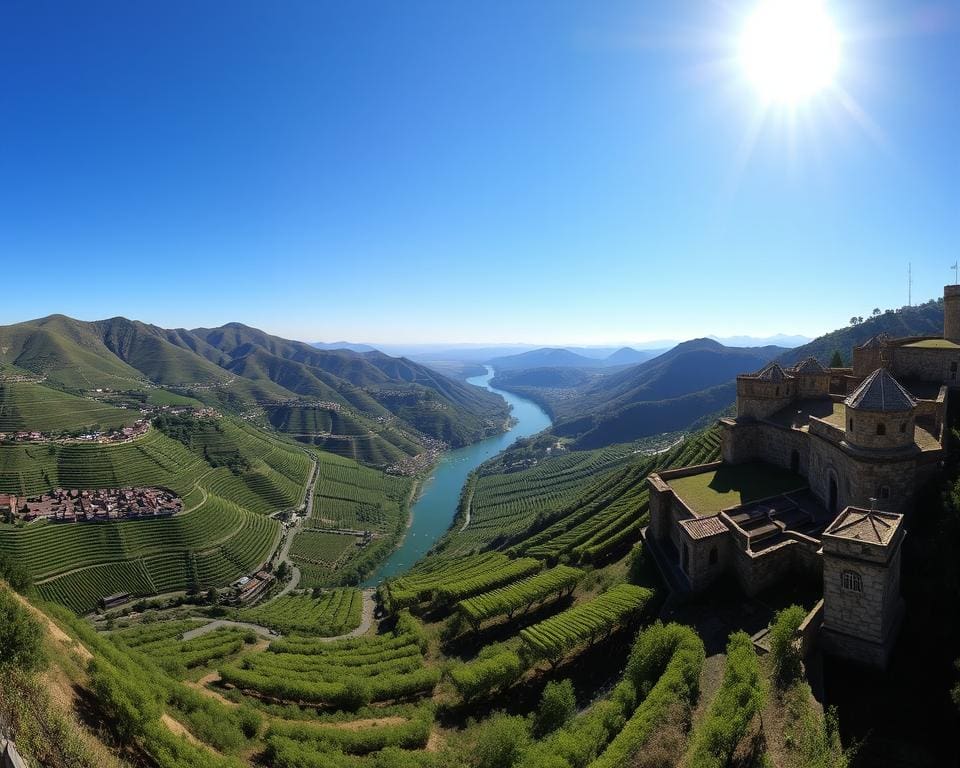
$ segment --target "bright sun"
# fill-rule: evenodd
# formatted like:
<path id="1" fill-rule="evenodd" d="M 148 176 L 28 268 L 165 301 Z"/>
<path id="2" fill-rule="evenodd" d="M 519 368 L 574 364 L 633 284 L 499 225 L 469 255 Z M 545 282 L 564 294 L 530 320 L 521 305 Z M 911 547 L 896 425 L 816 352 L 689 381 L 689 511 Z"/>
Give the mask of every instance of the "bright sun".
<path id="1" fill-rule="evenodd" d="M 832 84 L 840 59 L 840 39 L 832 20 L 823 3 L 818 0 L 763 0 L 747 19 L 740 39 L 739 57 L 747 77 L 766 101 L 795 105 L 813 96 Z"/>

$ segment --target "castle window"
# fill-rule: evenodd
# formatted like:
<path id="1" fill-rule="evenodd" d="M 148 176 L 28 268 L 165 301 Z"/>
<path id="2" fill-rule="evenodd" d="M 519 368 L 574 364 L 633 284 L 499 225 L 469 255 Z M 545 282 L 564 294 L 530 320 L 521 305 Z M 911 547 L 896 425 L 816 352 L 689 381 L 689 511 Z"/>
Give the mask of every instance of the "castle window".
<path id="1" fill-rule="evenodd" d="M 885 424 L 881 422 L 877 424 L 876 430 L 876 434 L 881 436 L 886 434 Z"/>
<path id="2" fill-rule="evenodd" d="M 842 572 L 842 586 L 844 590 L 853 592 L 862 593 L 862 579 L 860 575 L 853 571 L 846 570 Z"/>
<path id="3" fill-rule="evenodd" d="M 709 555 L 709 564 L 714 565 L 718 562 L 718 552 L 715 546 L 711 548 Z"/>
<path id="4" fill-rule="evenodd" d="M 906 433 L 907 426 L 907 422 L 903 421 L 905 422 L 901 422 L 900 426 L 900 430 L 901 434 Z"/>

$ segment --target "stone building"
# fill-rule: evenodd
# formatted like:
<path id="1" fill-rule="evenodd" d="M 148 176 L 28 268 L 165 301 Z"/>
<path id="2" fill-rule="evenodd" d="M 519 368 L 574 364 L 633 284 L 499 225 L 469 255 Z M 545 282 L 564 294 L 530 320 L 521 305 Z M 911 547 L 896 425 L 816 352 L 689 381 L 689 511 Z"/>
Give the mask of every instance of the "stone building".
<path id="1" fill-rule="evenodd" d="M 746 594 L 753 595 L 799 573 L 823 579 L 823 636 L 825 650 L 883 666 L 889 657 L 900 615 L 899 571 L 903 516 L 911 514 L 918 489 L 938 472 L 944 457 L 946 409 L 960 363 L 960 286 L 945 287 L 945 336 L 895 339 L 879 335 L 853 350 L 853 369 L 830 369 L 811 357 L 788 369 L 773 361 L 758 372 L 737 376 L 737 416 L 721 419 L 722 461 L 650 475 L 650 522 L 646 539 L 676 571 L 675 577 L 685 589 L 700 592 L 726 573 L 734 576 Z"/>

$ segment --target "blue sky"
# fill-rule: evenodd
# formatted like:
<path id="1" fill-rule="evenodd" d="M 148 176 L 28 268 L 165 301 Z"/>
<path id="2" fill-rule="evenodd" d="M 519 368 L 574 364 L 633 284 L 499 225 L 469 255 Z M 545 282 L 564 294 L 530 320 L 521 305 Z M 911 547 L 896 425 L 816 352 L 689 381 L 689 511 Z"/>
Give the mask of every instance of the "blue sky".
<path id="1" fill-rule="evenodd" d="M 837 80 L 846 98 L 825 92 L 790 116 L 782 109 L 769 112 L 749 143 L 761 103 L 731 56 L 752 2 L 409 2 L 54 2 L 5 0 L 0 6 L 0 249 L 5 279 L 0 324 L 61 312 L 87 320 L 122 314 L 168 327 L 243 322 L 298 339 L 388 342 L 612 343 L 706 335 L 801 333 L 812 335 L 843 325 L 850 316 L 906 303 L 908 261 L 913 264 L 915 300 L 938 296 L 960 251 L 960 100 L 960 15 L 947 4 L 878 1 L 829 3 L 844 46 Z"/>

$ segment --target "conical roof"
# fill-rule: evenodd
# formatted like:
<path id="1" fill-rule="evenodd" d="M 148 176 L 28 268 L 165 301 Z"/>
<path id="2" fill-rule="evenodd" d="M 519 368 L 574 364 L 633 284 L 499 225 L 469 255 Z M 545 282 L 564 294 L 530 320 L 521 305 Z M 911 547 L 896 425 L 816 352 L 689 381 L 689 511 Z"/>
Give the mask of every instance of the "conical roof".
<path id="1" fill-rule="evenodd" d="M 867 377 L 851 395 L 846 398 L 845 403 L 848 408 L 870 411 L 891 412 L 900 412 L 910 410 L 916 406 L 916 401 L 893 377 L 885 368 L 879 368 Z"/>
<path id="2" fill-rule="evenodd" d="M 816 374 L 823 374 L 827 372 L 819 361 L 814 357 L 808 357 L 796 366 L 794 370 L 799 374 L 811 375 Z"/>
<path id="3" fill-rule="evenodd" d="M 879 347 L 889 338 L 887 334 L 883 333 L 880 333 L 872 337 L 858 347 L 862 349 L 869 348 L 875 348 Z"/>
<path id="4" fill-rule="evenodd" d="M 767 381 L 780 382 L 786 379 L 787 375 L 777 362 L 770 363 L 754 375 L 755 378 Z"/>

